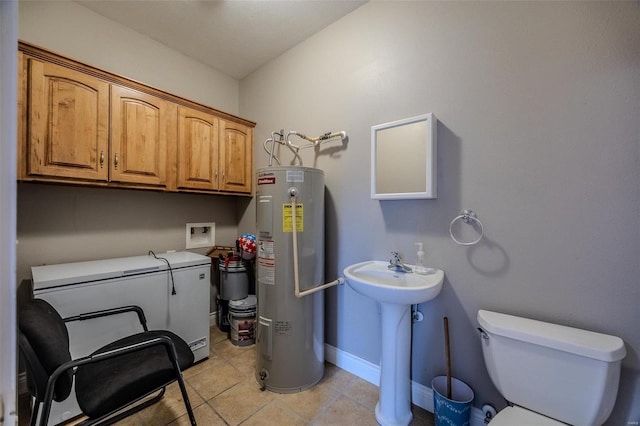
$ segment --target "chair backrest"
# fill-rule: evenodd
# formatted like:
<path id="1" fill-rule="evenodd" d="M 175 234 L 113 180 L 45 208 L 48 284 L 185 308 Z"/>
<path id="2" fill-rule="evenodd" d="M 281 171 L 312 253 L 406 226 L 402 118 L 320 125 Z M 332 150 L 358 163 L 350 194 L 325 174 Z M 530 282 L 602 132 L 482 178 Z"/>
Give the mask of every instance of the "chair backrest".
<path id="1" fill-rule="evenodd" d="M 43 400 L 48 380 L 51 375 L 59 366 L 71 360 L 69 348 L 69 335 L 64 321 L 55 309 L 46 301 L 39 299 L 33 299 L 20 305 L 18 311 L 19 335 L 18 341 L 20 350 L 24 360 L 27 371 L 27 379 L 30 393 L 39 401 Z M 54 401 L 64 401 L 70 395 L 73 378 L 73 372 L 69 370 L 60 376 L 56 384 L 54 392 Z"/>

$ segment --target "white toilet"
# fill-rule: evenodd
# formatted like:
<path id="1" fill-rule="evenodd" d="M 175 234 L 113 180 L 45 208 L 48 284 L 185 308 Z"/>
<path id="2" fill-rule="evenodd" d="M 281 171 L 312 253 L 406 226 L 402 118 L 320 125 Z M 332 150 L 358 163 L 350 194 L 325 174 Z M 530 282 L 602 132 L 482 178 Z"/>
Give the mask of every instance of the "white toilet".
<path id="1" fill-rule="evenodd" d="M 603 424 L 611 413 L 617 396 L 621 363 L 626 354 L 623 341 L 617 337 L 569 327 L 479 309 L 477 318 L 482 336 L 483 354 L 490 378 L 506 400 L 512 405 L 499 412 L 490 422 L 491 426 L 539 426 L 568 424 L 582 426 Z"/>

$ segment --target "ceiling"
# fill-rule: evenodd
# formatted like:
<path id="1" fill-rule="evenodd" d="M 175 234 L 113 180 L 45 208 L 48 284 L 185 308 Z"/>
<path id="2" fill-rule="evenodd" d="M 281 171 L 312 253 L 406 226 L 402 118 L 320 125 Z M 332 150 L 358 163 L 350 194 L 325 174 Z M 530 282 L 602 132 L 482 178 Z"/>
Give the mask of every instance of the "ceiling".
<path id="1" fill-rule="evenodd" d="M 364 4 L 367 0 L 145 0 L 75 0 L 80 4 L 103 16 L 132 29 L 236 79 L 241 79 L 284 52 Z"/>

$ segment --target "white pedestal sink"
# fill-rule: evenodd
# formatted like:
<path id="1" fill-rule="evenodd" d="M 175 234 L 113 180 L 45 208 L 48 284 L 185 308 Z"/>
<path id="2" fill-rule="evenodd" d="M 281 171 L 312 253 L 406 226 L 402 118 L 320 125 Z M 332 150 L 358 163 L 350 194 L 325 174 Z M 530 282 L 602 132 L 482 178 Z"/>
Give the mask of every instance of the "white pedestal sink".
<path id="1" fill-rule="evenodd" d="M 420 275 L 410 272 L 397 272 L 387 267 L 388 263 L 381 261 L 367 261 L 352 265 L 344 269 L 344 274 L 349 285 L 357 292 L 378 301 L 381 307 L 382 343 L 381 360 L 380 395 L 375 411 L 377 421 L 383 426 L 406 426 L 412 421 L 410 380 L 411 340 L 411 305 L 425 302 L 434 298 L 438 295 L 442 287 L 444 271 L 437 269 L 430 275 Z"/>

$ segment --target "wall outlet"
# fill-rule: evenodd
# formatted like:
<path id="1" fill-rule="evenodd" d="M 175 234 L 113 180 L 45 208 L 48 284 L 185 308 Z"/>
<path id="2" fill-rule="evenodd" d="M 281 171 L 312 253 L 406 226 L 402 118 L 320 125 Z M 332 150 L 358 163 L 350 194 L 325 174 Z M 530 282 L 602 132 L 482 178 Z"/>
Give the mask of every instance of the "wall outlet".
<path id="1" fill-rule="evenodd" d="M 188 249 L 215 246 L 215 223 L 210 223 L 186 223 L 186 248 Z"/>

